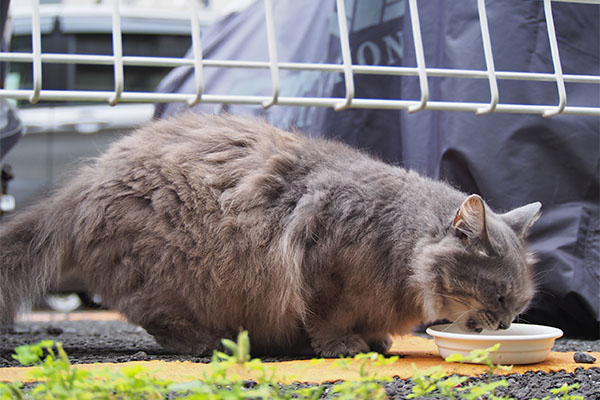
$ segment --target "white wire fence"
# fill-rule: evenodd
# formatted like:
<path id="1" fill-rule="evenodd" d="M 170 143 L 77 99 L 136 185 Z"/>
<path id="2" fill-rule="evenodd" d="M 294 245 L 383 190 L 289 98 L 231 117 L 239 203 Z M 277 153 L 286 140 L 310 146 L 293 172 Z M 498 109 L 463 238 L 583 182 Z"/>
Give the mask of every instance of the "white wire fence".
<path id="1" fill-rule="evenodd" d="M 408 0 L 408 10 L 411 23 L 416 66 L 357 65 L 352 62 L 344 0 L 335 0 L 342 58 L 341 64 L 328 63 L 278 62 L 277 47 L 282 45 L 276 39 L 272 0 L 264 0 L 265 20 L 269 61 L 243 61 L 203 59 L 198 0 L 190 0 L 190 17 L 192 50 L 193 58 L 123 56 L 119 0 L 112 1 L 112 55 L 67 54 L 47 53 L 42 51 L 41 40 L 39 0 L 32 0 L 32 52 L 0 52 L 0 61 L 31 64 L 33 76 L 31 89 L 0 89 L 0 97 L 28 101 L 33 104 L 41 100 L 106 102 L 112 105 L 120 103 L 153 103 L 182 102 L 194 105 L 199 103 L 244 104 L 269 106 L 310 106 L 331 107 L 337 110 L 352 108 L 393 109 L 414 112 L 424 110 L 467 111 L 478 113 L 521 113 L 538 114 L 549 117 L 561 114 L 600 116 L 600 108 L 594 100 L 589 106 L 569 104 L 565 83 L 595 85 L 600 89 L 600 75 L 563 74 L 552 10 L 553 3 L 560 2 L 593 4 L 600 6 L 600 0 L 542 0 L 552 63 L 553 73 L 505 71 L 496 69 L 484 0 L 469 0 L 477 3 L 486 69 L 472 69 L 431 68 L 426 65 L 419 16 L 419 0 Z M 85 90 L 46 90 L 42 88 L 42 69 L 48 64 L 77 64 L 108 65 L 114 67 L 114 91 Z M 195 93 L 169 93 L 125 91 L 124 66 L 153 67 L 193 67 L 195 82 Z M 269 96 L 239 95 L 227 93 L 204 93 L 203 69 L 217 67 L 265 70 L 270 72 L 273 93 Z M 282 70 L 318 71 L 335 74 L 342 74 L 345 87 L 345 97 L 315 97 L 281 96 L 280 74 Z M 378 99 L 356 97 L 354 79 L 359 74 L 370 75 L 405 76 L 419 78 L 420 99 Z M 489 102 L 471 101 L 442 101 L 431 98 L 429 79 L 438 77 L 489 81 Z M 558 102 L 554 104 L 522 104 L 502 103 L 498 83 L 502 80 L 550 82 L 556 85 Z"/>

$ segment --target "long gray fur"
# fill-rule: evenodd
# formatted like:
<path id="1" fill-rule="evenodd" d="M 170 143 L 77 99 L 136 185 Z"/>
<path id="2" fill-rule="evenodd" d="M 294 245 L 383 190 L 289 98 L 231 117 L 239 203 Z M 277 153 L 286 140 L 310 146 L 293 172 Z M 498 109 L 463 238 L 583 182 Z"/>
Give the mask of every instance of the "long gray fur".
<path id="1" fill-rule="evenodd" d="M 528 304 L 534 293 L 532 263 L 524 241 L 526 230 L 538 217 L 541 204 L 533 203 L 504 214 L 494 213 L 479 196 L 463 194 L 450 186 L 386 164 L 339 143 L 313 139 L 280 130 L 256 120 L 188 113 L 173 119 L 154 122 L 121 139 L 47 199 L 22 212 L 0 227 L 0 323 L 8 326 L 23 305 L 52 289 L 63 272 L 76 270 L 89 289 L 153 335 L 160 344 L 176 352 L 209 354 L 224 337 L 234 337 L 241 328 L 249 330 L 254 353 L 316 353 L 322 356 L 350 355 L 369 350 L 386 351 L 391 343 L 389 335 L 407 333 L 418 323 L 447 318 L 470 330 L 505 328 Z"/>

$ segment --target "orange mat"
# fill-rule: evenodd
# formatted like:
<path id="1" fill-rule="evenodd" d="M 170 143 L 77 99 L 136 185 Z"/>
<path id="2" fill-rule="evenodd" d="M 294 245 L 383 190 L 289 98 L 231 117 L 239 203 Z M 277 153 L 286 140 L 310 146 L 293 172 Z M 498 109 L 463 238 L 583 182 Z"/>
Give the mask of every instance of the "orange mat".
<path id="1" fill-rule="evenodd" d="M 76 311 L 71 313 L 53 312 L 35 312 L 17 315 L 16 322 L 46 322 L 65 321 L 100 320 L 112 321 L 119 320 L 125 320 L 125 317 L 117 311 Z"/>
<path id="2" fill-rule="evenodd" d="M 375 366 L 369 361 L 366 365 L 368 373 L 375 373 L 379 376 L 397 376 L 403 379 L 410 378 L 413 374 L 413 363 L 418 369 L 423 371 L 435 366 L 440 366 L 448 374 L 455 374 L 477 376 L 486 372 L 488 367 L 481 365 L 447 363 L 439 356 L 434 340 L 416 336 L 403 336 L 394 338 L 391 354 L 403 356 L 393 364 L 385 366 Z M 282 382 L 331 382 L 339 380 L 352 380 L 359 377 L 360 362 L 352 362 L 348 368 L 340 367 L 335 359 L 325 359 L 315 364 L 309 360 L 264 363 L 274 368 L 275 377 Z M 155 376 L 178 382 L 200 379 L 210 366 L 206 364 L 185 362 L 149 361 L 137 361 L 124 363 L 80 364 L 75 367 L 85 369 L 99 369 L 106 368 L 114 370 L 129 365 L 142 365 Z M 497 370 L 498 374 L 523 373 L 530 371 L 556 372 L 561 371 L 572 372 L 577 368 L 585 368 L 600 367 L 600 352 L 589 353 L 598 360 L 593 364 L 574 363 L 573 352 L 552 352 L 544 362 L 530 365 L 516 365 L 508 372 Z M 53 314 L 51 318 L 40 313 L 29 315 L 26 319 L 30 321 L 60 320 L 62 318 L 73 320 L 84 319 L 105 320 L 110 319 L 121 319 L 120 314 L 113 312 L 93 312 L 89 313 L 73 313 L 63 317 Z M 0 381 L 27 381 L 27 374 L 31 367 L 0 368 Z M 252 374 L 238 369 L 232 369 L 231 374 L 236 374 L 245 379 L 257 379 Z"/>

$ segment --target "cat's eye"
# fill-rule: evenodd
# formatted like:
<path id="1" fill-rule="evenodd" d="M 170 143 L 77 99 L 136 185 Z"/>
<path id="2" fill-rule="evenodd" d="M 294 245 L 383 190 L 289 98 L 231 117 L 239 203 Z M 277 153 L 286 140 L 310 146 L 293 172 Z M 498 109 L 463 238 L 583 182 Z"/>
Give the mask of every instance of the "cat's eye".
<path id="1" fill-rule="evenodd" d="M 505 297 L 503 296 L 498 296 L 498 302 L 502 305 L 503 305 L 505 301 Z"/>

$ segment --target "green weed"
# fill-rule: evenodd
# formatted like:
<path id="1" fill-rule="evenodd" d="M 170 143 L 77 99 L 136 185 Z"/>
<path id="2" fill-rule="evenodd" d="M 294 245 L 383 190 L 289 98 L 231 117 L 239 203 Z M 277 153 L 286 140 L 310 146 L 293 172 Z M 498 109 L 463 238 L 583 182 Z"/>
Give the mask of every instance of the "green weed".
<path id="1" fill-rule="evenodd" d="M 445 361 L 450 362 L 456 362 L 463 363 L 468 362 L 487 365 L 488 369 L 488 377 L 491 377 L 496 369 L 507 371 L 511 370 L 513 366 L 508 366 L 496 364 L 493 363 L 491 355 L 495 352 L 500 348 L 500 343 L 498 343 L 486 349 L 476 349 L 471 352 L 468 355 L 464 356 L 460 354 L 453 354 L 448 357 L 446 357 Z"/>
<path id="2" fill-rule="evenodd" d="M 223 346 L 229 353 L 215 351 L 210 364 L 200 380 L 178 383 L 156 378 L 141 366 L 123 367 L 117 371 L 101 370 L 88 371 L 75 368 L 71 365 L 61 343 L 45 340 L 33 345 L 18 346 L 13 357 L 23 365 L 34 365 L 28 378 L 38 383 L 25 390 L 23 383 L 0 383 L 0 400 L 17 399 L 48 399 L 65 400 L 70 399 L 95 400 L 158 399 L 171 398 L 199 400 L 278 399 L 299 399 L 316 400 L 325 397 L 339 399 L 385 399 L 387 396 L 383 385 L 393 379 L 388 376 L 378 376 L 370 366 L 376 367 L 395 363 L 399 357 L 385 357 L 376 353 L 361 354 L 351 358 L 341 358 L 334 363 L 335 367 L 359 372 L 356 380 L 339 382 L 332 386 L 320 385 L 305 386 L 280 384 L 275 376 L 275 369 L 259 360 L 250 358 L 250 341 L 247 332 L 243 331 L 238 336 L 237 341 L 223 340 Z M 487 380 L 473 382 L 467 377 L 455 375 L 447 376 L 439 366 L 422 372 L 413 365 L 413 378 L 414 386 L 408 398 L 438 396 L 450 399 L 473 399 L 505 400 L 509 397 L 500 397 L 495 394 L 497 388 L 508 385 L 505 379 L 492 381 L 493 373 L 496 369 L 510 368 L 493 364 L 489 355 L 498 349 L 498 345 L 484 350 L 477 350 L 466 356 L 454 355 L 447 358 L 448 362 L 476 362 L 488 365 Z M 551 389 L 551 394 L 541 400 L 583 400 L 581 396 L 571 395 L 570 390 L 580 387 L 576 384 L 570 385 L 565 384 L 559 388 Z M 240 377 L 250 374 L 255 377 L 257 381 L 249 381 Z M 322 363 L 322 359 L 311 360 L 311 365 Z"/>
<path id="3" fill-rule="evenodd" d="M 344 381 L 333 386 L 330 392 L 338 399 L 383 399 L 387 398 L 383 383 L 392 381 L 392 377 L 386 376 L 380 376 L 375 372 L 369 372 L 367 368 L 368 364 L 375 366 L 380 366 L 391 365 L 400 358 L 397 356 L 387 357 L 374 352 L 369 353 L 359 354 L 353 358 L 341 358 L 334 363 L 333 366 L 348 370 L 352 370 L 355 361 L 359 361 L 359 379 L 352 381 Z"/>
<path id="4" fill-rule="evenodd" d="M 577 389 L 581 386 L 577 383 L 569 385 L 567 383 L 563 383 L 562 387 L 550 389 L 551 396 L 547 396 L 542 398 L 542 400 L 556 400 L 554 399 L 563 400 L 584 400 L 584 396 L 575 395 L 568 393 L 573 389 Z M 536 398 L 532 400 L 537 400 Z"/>

